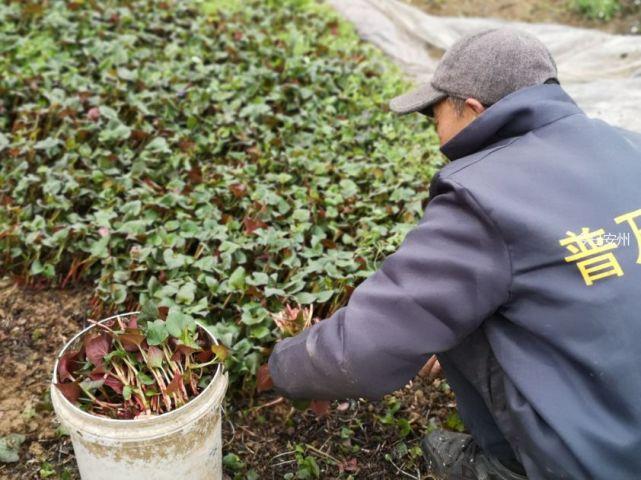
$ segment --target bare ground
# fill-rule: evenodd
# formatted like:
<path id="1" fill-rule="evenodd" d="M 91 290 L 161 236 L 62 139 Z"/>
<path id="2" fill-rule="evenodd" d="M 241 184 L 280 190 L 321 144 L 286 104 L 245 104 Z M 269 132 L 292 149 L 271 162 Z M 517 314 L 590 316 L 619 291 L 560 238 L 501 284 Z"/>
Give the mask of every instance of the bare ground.
<path id="1" fill-rule="evenodd" d="M 607 21 L 590 19 L 571 8 L 571 0 L 424 0 L 404 0 L 408 3 L 416 6 L 431 14 L 449 16 L 490 17 L 516 21 L 543 23 L 560 23 L 580 27 L 600 29 L 612 33 L 627 34 L 632 33 L 641 34 L 641 2 L 633 0 L 620 0 L 621 8 L 611 20 Z"/>

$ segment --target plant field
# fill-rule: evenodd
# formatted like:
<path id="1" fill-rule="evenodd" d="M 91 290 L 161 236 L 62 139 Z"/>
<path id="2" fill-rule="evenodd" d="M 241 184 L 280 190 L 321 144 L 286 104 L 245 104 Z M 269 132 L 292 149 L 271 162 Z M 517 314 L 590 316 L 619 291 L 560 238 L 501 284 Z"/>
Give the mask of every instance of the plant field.
<path id="1" fill-rule="evenodd" d="M 387 111 L 387 100 L 407 87 L 397 70 L 324 6 L 308 1 L 53 1 L 45 2 L 3 2 L 0 11 L 0 273 L 31 287 L 68 287 L 81 285 L 94 291 L 93 316 L 140 308 L 153 315 L 161 306 L 206 323 L 231 350 L 227 363 L 235 386 L 252 390 L 256 371 L 281 333 L 269 316 L 287 304 L 313 304 L 315 317 L 323 318 L 345 304 L 353 287 L 372 272 L 385 255 L 392 253 L 423 212 L 430 177 L 441 162 L 432 126 L 418 118 L 397 118 Z"/>

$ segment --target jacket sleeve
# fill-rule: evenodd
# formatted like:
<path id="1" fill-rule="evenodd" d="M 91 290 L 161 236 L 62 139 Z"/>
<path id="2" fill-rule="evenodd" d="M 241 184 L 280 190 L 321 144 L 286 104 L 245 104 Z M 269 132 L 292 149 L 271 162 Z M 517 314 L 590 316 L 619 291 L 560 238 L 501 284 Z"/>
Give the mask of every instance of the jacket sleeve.
<path id="1" fill-rule="evenodd" d="M 277 392 L 288 397 L 302 399 L 378 398 L 403 386 L 416 375 L 431 354 L 448 350 L 455 346 L 508 299 L 511 280 L 511 268 L 508 250 L 496 226 L 467 191 L 450 182 L 447 189 L 431 199 L 419 223 L 407 236 L 397 251 L 385 259 L 381 267 L 354 290 L 347 305 L 336 311 L 332 316 L 297 335 L 278 343 L 269 360 L 269 368 Z"/>

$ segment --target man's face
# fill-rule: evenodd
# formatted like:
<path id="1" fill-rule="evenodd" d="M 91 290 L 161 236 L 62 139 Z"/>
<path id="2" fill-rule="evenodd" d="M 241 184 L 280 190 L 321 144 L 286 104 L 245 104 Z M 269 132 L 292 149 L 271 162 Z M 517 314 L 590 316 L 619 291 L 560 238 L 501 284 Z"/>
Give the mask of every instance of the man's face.
<path id="1" fill-rule="evenodd" d="M 462 112 L 457 112 L 453 103 L 449 98 L 445 98 L 438 103 L 433 107 L 434 119 L 441 146 L 445 144 L 473 121 L 485 110 L 481 103 L 474 99 L 470 98 L 465 101 L 465 105 Z"/>

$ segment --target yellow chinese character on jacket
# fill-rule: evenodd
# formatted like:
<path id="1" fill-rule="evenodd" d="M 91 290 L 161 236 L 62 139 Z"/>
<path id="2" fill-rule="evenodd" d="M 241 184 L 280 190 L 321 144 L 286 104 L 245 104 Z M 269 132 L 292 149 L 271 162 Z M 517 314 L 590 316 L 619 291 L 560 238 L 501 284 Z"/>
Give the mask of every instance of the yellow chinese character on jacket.
<path id="1" fill-rule="evenodd" d="M 636 218 L 641 216 L 641 209 L 636 210 L 619 216 L 614 219 L 617 224 L 627 221 L 628 222 L 637 241 L 639 251 L 636 263 L 641 264 L 641 228 L 637 224 L 635 220 Z"/>
<path id="2" fill-rule="evenodd" d="M 604 230 L 600 229 L 590 233 L 588 228 L 584 227 L 579 235 L 570 231 L 566 232 L 567 236 L 559 241 L 560 245 L 566 247 L 572 255 L 565 257 L 565 261 L 569 263 L 575 262 L 587 286 L 593 285 L 595 281 L 612 276 L 623 276 L 623 272 L 616 258 L 611 250 L 617 248 L 617 244 L 604 242 Z"/>

